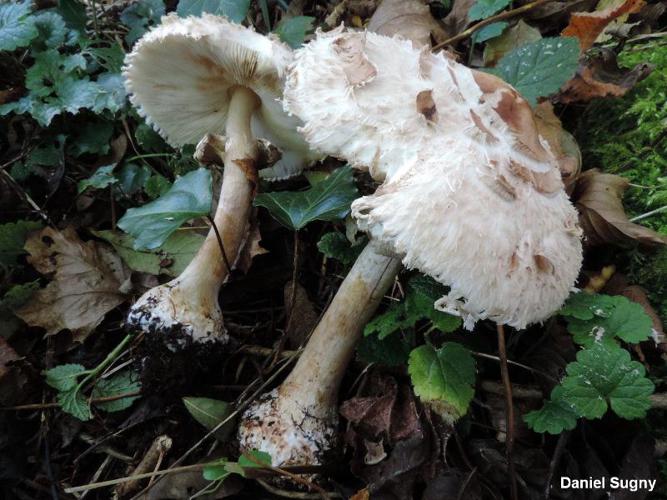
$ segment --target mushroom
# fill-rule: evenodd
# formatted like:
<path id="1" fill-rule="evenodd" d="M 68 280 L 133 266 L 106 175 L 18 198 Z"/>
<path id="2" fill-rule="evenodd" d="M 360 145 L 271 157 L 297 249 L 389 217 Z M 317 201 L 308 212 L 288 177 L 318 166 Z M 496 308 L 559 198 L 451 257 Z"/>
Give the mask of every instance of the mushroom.
<path id="1" fill-rule="evenodd" d="M 233 267 L 247 233 L 252 199 L 257 181 L 257 136 L 266 139 L 283 151 L 282 161 L 306 161 L 312 157 L 306 144 L 296 131 L 299 121 L 283 112 L 280 102 L 286 68 L 293 52 L 284 44 L 217 16 L 179 18 L 173 14 L 162 18 L 162 24 L 142 37 L 125 60 L 124 76 L 131 102 L 153 127 L 173 146 L 197 143 L 204 135 L 217 140 L 212 146 L 223 159 L 224 169 L 221 191 L 211 230 L 197 254 L 180 276 L 145 293 L 132 307 L 127 318 L 128 326 L 148 332 L 158 332 L 176 338 L 177 333 L 196 342 L 226 338 L 217 293 Z M 219 136 L 209 135 L 225 133 L 224 146 L 220 144 Z"/>
<path id="2" fill-rule="evenodd" d="M 515 90 L 497 78 L 473 71 L 442 54 L 415 49 L 409 41 L 367 33 L 338 30 L 327 33 L 318 32 L 316 39 L 297 51 L 289 72 L 284 95 L 285 109 L 303 119 L 302 132 L 313 149 L 344 159 L 383 182 L 374 194 L 353 201 L 352 214 L 371 241 L 346 279 L 310 339 L 292 373 L 279 388 L 263 396 L 245 412 L 239 432 L 242 450 L 256 448 L 271 453 L 274 465 L 320 464 L 325 451 L 335 444 L 337 390 L 365 323 L 377 303 L 361 297 L 367 290 L 353 285 L 360 274 L 376 293 L 386 288 L 390 270 L 397 273 L 398 265 L 383 269 L 373 264 L 387 254 L 451 287 L 449 293 L 434 304 L 434 308 L 461 316 L 469 330 L 477 320 L 486 318 L 518 328 L 546 319 L 563 304 L 576 279 L 583 259 L 576 211 L 566 196 L 556 162 L 545 141 L 537 134 L 530 107 Z M 354 306 L 367 307 L 361 314 Z"/>

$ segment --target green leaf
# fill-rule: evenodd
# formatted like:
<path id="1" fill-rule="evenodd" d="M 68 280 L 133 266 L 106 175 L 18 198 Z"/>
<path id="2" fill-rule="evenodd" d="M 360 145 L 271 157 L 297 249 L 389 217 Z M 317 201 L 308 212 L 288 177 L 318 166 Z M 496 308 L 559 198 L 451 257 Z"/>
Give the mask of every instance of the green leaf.
<path id="1" fill-rule="evenodd" d="M 323 253 L 326 257 L 338 260 L 345 265 L 351 265 L 357 258 L 363 249 L 367 240 L 364 238 L 362 242 L 353 246 L 343 233 L 334 232 L 324 234 L 317 245 L 319 251 Z"/>
<path id="2" fill-rule="evenodd" d="M 33 16 L 34 22 L 39 34 L 39 40 L 46 48 L 57 48 L 65 43 L 69 31 L 63 18 L 55 12 L 51 11 L 46 11 Z"/>
<path id="3" fill-rule="evenodd" d="M 203 468 L 203 475 L 204 479 L 211 481 L 223 481 L 232 473 L 226 470 L 227 463 L 228 463 L 226 459 L 221 459 L 214 463 L 207 465 Z"/>
<path id="4" fill-rule="evenodd" d="M 485 46 L 483 56 L 485 66 L 494 66 L 497 61 L 504 55 L 512 50 L 530 42 L 533 42 L 542 38 L 541 34 L 539 30 L 528 25 L 523 20 L 519 20 L 517 23 L 507 29 L 499 36 L 488 41 Z"/>
<path id="5" fill-rule="evenodd" d="M 250 0 L 179 0 L 177 11 L 178 15 L 182 17 L 193 16 L 200 16 L 205 13 L 224 16 L 233 22 L 240 23 L 244 20 L 248 12 L 250 4 Z"/>
<path id="6" fill-rule="evenodd" d="M 472 37 L 473 43 L 481 43 L 496 37 L 500 36 L 509 24 L 505 21 L 501 21 L 487 25 L 478 31 L 474 33 Z"/>
<path id="7" fill-rule="evenodd" d="M 568 329 L 577 343 L 586 347 L 591 347 L 597 342 L 601 342 L 614 345 L 616 337 L 628 343 L 637 343 L 647 339 L 651 336 L 653 328 L 653 322 L 641 305 L 622 296 L 597 295 L 582 293 L 578 293 L 571 296 L 559 313 L 567 319 Z"/>
<path id="8" fill-rule="evenodd" d="M 112 377 L 107 379 L 103 378 L 97 381 L 92 392 L 92 398 L 95 399 L 120 395 L 139 391 L 141 387 L 138 375 L 133 370 L 127 370 L 116 374 Z M 107 412 L 115 412 L 124 410 L 130 407 L 135 400 L 139 399 L 139 396 L 131 396 L 111 401 L 95 403 L 95 406 Z"/>
<path id="9" fill-rule="evenodd" d="M 57 9 L 69 27 L 82 33 L 85 32 L 87 17 L 84 4 L 76 0 L 58 0 L 58 5 Z"/>
<path id="10" fill-rule="evenodd" d="M 271 456 L 266 452 L 261 451 L 255 449 L 245 452 L 240 456 L 238 461 L 238 465 L 245 469 L 246 468 L 261 468 L 267 466 L 272 466 L 272 461 Z"/>
<path id="11" fill-rule="evenodd" d="M 18 220 L 20 221 L 0 224 L 0 266 L 11 266 L 17 264 L 17 257 L 25 253 L 24 246 L 26 238 L 29 232 L 41 228 L 42 224 L 38 222 L 25 220 Z"/>
<path id="12" fill-rule="evenodd" d="M 121 73 L 125 54 L 121 45 L 117 43 L 114 43 L 107 46 L 89 47 L 86 48 L 85 52 L 91 56 L 97 64 L 98 64 L 108 72 L 111 73 Z"/>
<path id="13" fill-rule="evenodd" d="M 182 400 L 187 410 L 194 419 L 208 430 L 213 429 L 223 421 L 228 418 L 232 411 L 232 407 L 230 403 L 223 401 L 214 399 L 199 397 L 184 397 Z M 233 421 L 222 427 L 232 431 Z"/>
<path id="14" fill-rule="evenodd" d="M 150 198 L 154 199 L 167 193 L 172 186 L 168 179 L 161 175 L 155 174 L 148 178 L 144 185 L 144 189 L 146 193 Z"/>
<path id="15" fill-rule="evenodd" d="M 145 123 L 141 123 L 135 130 L 135 138 L 145 151 L 152 152 L 163 152 L 168 149 L 168 146 L 159 134 L 151 127 Z"/>
<path id="16" fill-rule="evenodd" d="M 529 412 L 523 416 L 524 420 L 533 431 L 540 433 L 559 434 L 566 430 L 570 430 L 576 428 L 577 415 L 568 403 L 561 398 L 562 387 L 558 386 L 552 391 L 551 398 L 541 409 Z"/>
<path id="17" fill-rule="evenodd" d="M 274 33 L 278 35 L 281 40 L 293 48 L 299 48 L 304 42 L 306 35 L 312 31 L 315 18 L 308 16 L 297 16 L 282 20 L 278 25 L 274 31 Z"/>
<path id="18" fill-rule="evenodd" d="M 112 174 L 116 164 L 98 168 L 92 176 L 87 179 L 79 181 L 77 188 L 79 194 L 89 188 L 98 189 L 103 189 L 118 182 L 117 178 Z"/>
<path id="19" fill-rule="evenodd" d="M 67 391 L 76 387 L 78 383 L 78 377 L 87 372 L 84 366 L 79 364 L 63 364 L 45 371 L 46 383 L 50 386 L 60 391 Z"/>
<path id="20" fill-rule="evenodd" d="M 116 175 L 119 182 L 119 187 L 123 195 L 130 196 L 140 191 L 151 176 L 151 169 L 144 165 L 139 165 L 132 163 L 128 163 L 123 165 Z"/>
<path id="21" fill-rule="evenodd" d="M 401 335 L 391 335 L 382 339 L 378 336 L 364 336 L 357 347 L 358 356 L 363 360 L 369 363 L 377 363 L 388 366 L 399 366 L 407 363 L 411 350 L 411 344 Z"/>
<path id="22" fill-rule="evenodd" d="M 495 68 L 486 69 L 487 71 L 500 77 L 513 86 L 532 104 L 536 104 L 538 98 L 548 96 L 555 92 L 574 75 L 577 69 L 580 49 L 577 39 L 572 37 L 557 37 L 553 38 L 545 38 L 522 46 L 510 52 L 500 59 Z"/>
<path id="23" fill-rule="evenodd" d="M 139 0 L 132 3 L 122 11 L 120 18 L 121 22 L 130 29 L 125 38 L 127 43 L 131 46 L 137 40 L 151 27 L 159 24 L 161 18 L 165 13 L 165 6 L 163 0 Z"/>
<path id="24" fill-rule="evenodd" d="M 505 8 L 510 4 L 511 0 L 477 0 L 470 9 L 468 13 L 468 21 L 475 21 L 485 19 Z"/>
<path id="25" fill-rule="evenodd" d="M 124 107 L 126 99 L 126 94 L 123 81 L 123 76 L 119 73 L 113 73 L 108 72 L 98 75 L 96 83 L 97 89 L 93 106 L 87 106 L 94 112 L 98 114 L 105 110 L 111 111 L 112 113 L 120 110 Z"/>
<path id="26" fill-rule="evenodd" d="M 210 172 L 203 167 L 177 179 L 167 193 L 156 200 L 138 208 L 130 208 L 118 222 L 117 226 L 135 238 L 134 249 L 154 249 L 162 245 L 175 230 L 188 220 L 209 214 L 212 199 L 211 190 L 211 179 Z"/>
<path id="27" fill-rule="evenodd" d="M 596 343 L 592 348 L 581 350 L 577 355 L 577 361 L 567 365 L 567 377 L 562 381 L 562 399 L 570 404 L 579 416 L 591 419 L 602 417 L 610 405 L 613 411 L 622 418 L 631 419 L 643 417 L 651 405 L 649 396 L 654 392 L 654 385 L 645 375 L 645 370 L 642 364 L 631 360 L 629 353 L 620 347 Z"/>
<path id="28" fill-rule="evenodd" d="M 84 421 L 90 420 L 93 417 L 88 403 L 84 396 L 80 393 L 76 387 L 75 387 L 68 390 L 59 392 L 57 396 L 57 401 L 63 410 L 78 419 Z"/>
<path id="29" fill-rule="evenodd" d="M 438 350 L 429 345 L 425 345 L 418 347 L 411 352 L 408 364 L 408 369 L 415 392 L 423 403 L 428 405 L 437 413 L 445 419 L 451 422 L 456 420 L 465 414 L 474 395 L 475 374 L 476 370 L 474 360 L 468 349 L 457 343 L 447 342 Z"/>
<path id="30" fill-rule="evenodd" d="M 32 40 L 38 36 L 38 31 L 34 22 L 34 17 L 30 16 L 32 1 L 25 0 L 21 2 L 16 2 L 12 1 L 0 4 L 0 51 L 12 51 L 18 48 L 28 46 Z"/>
<path id="31" fill-rule="evenodd" d="M 288 228 L 298 230 L 314 220 L 332 221 L 344 218 L 350 212 L 350 204 L 358 195 L 352 174 L 352 169 L 348 166 L 336 170 L 326 179 L 316 184 L 307 190 L 298 192 L 278 192 L 266 193 L 256 196 L 254 204 L 268 209 L 272 216 Z"/>
<path id="32" fill-rule="evenodd" d="M 17 309 L 27 302 L 34 292 L 40 288 L 39 281 L 35 279 L 35 281 L 14 285 L 3 295 L 0 301 L 0 311 L 3 310 L 13 311 Z"/>
<path id="33" fill-rule="evenodd" d="M 87 124 L 87 126 L 76 130 L 77 134 L 74 137 L 71 145 L 68 149 L 69 153 L 77 157 L 85 154 L 106 155 L 110 149 L 110 144 L 114 129 L 113 123 L 108 121 L 100 120 L 96 120 Z"/>
<path id="34" fill-rule="evenodd" d="M 159 247 L 153 250 L 134 250 L 135 241 L 132 236 L 118 232 L 107 230 L 105 231 L 90 231 L 96 236 L 110 243 L 128 267 L 134 271 L 147 273 L 156 275 L 163 274 L 174 277 L 180 275 L 195 255 L 206 237 L 191 231 L 178 231 L 173 234 Z"/>

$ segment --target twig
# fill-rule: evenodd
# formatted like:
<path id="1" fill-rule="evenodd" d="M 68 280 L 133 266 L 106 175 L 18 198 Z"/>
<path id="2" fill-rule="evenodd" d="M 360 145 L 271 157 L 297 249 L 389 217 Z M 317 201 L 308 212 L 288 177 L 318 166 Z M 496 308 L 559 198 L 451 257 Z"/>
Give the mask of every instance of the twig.
<path id="1" fill-rule="evenodd" d="M 223 243 L 216 224 L 213 218 L 209 214 L 207 217 L 211 224 L 217 239 L 226 268 L 229 275 L 231 274 L 231 266 L 225 251 Z"/>
<path id="2" fill-rule="evenodd" d="M 533 368 L 527 365 L 511 360 L 507 360 L 508 364 L 519 367 L 526 370 L 538 375 L 542 376 L 556 383 L 560 382 L 558 379 L 552 376 L 547 373 Z M 501 359 L 497 356 L 490 355 L 485 353 L 471 351 L 471 354 L 476 357 L 488 359 L 496 361 L 501 363 Z"/>
<path id="3" fill-rule="evenodd" d="M 637 216 L 630 219 L 629 218 L 630 222 L 636 222 L 644 219 L 654 215 L 660 213 L 667 211 L 667 206 L 663 206 L 663 207 L 658 208 L 643 214 Z"/>
<path id="4" fill-rule="evenodd" d="M 52 403 L 37 403 L 6 407 L 1 407 L 0 411 L 24 411 L 46 409 L 60 407 L 60 403 L 54 402 Z M 141 391 L 135 391 L 127 393 L 91 399 L 90 403 L 100 403 L 113 401 L 129 397 L 132 397 L 141 395 Z"/>
<path id="5" fill-rule="evenodd" d="M 146 452 L 143 458 L 133 471 L 132 474 L 135 475 L 150 471 L 156 472 L 158 469 L 164 455 L 172 446 L 172 439 L 166 435 L 161 435 L 154 439 L 154 440 L 149 448 Z M 139 481 L 129 481 L 120 485 L 115 489 L 119 497 L 123 497 L 140 487 Z"/>
<path id="6" fill-rule="evenodd" d="M 266 357 L 271 357 L 274 353 L 274 349 L 269 348 L 260 346 L 252 345 L 245 345 L 240 348 L 238 352 L 244 353 L 257 356 Z M 301 350 L 283 350 L 280 354 L 281 359 L 288 359 L 299 356 L 301 354 Z"/>
<path id="7" fill-rule="evenodd" d="M 505 442 L 510 481 L 511 496 L 512 500 L 518 500 L 518 495 L 515 466 L 513 459 L 514 431 L 514 411 L 511 382 L 509 377 L 504 329 L 503 325 L 497 323 L 498 348 L 500 360 L 500 366 L 501 376 L 505 391 L 506 429 L 506 438 Z"/>
<path id="8" fill-rule="evenodd" d="M 264 481 L 260 479 L 255 479 L 260 485 L 270 493 L 277 496 L 295 499 L 304 500 L 313 500 L 321 497 L 321 495 L 307 492 L 287 491 L 277 488 Z M 340 494 L 336 492 L 326 492 L 328 498 L 342 498 Z"/>
<path id="9" fill-rule="evenodd" d="M 544 495 L 545 500 L 548 500 L 550 497 L 551 483 L 556 469 L 564 450 L 571 433 L 571 431 L 566 431 L 560 434 L 554 453 L 554 454 L 550 463 L 549 471 L 546 482 L 545 486 Z"/>

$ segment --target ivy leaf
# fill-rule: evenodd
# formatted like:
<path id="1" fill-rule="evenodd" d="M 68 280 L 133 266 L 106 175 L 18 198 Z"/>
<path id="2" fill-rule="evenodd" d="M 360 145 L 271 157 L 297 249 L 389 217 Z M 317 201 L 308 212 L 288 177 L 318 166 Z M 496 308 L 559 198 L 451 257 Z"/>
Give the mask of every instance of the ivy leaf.
<path id="1" fill-rule="evenodd" d="M 546 97 L 559 90 L 561 86 L 573 77 L 578 66 L 579 52 L 579 45 L 576 38 L 568 37 L 555 37 L 553 38 L 545 38 L 524 45 L 503 56 L 494 68 L 487 69 L 487 71 L 498 76 L 514 87 L 533 105 L 537 102 L 538 97 Z"/>
<path id="2" fill-rule="evenodd" d="M 505 8 L 510 4 L 511 0 L 477 0 L 473 6 L 470 9 L 468 13 L 468 21 L 475 21 L 485 19 Z"/>
<path id="3" fill-rule="evenodd" d="M 429 406 L 444 419 L 451 422 L 456 420 L 466 413 L 474 394 L 475 375 L 476 369 L 474 360 L 468 349 L 457 343 L 447 342 L 438 350 L 429 345 L 425 345 L 418 347 L 411 352 L 408 364 L 408 369 L 415 392 L 424 404 Z"/>
<path id="4" fill-rule="evenodd" d="M 577 343 L 586 347 L 591 347 L 597 342 L 602 342 L 608 344 L 615 344 L 614 338 L 619 338 L 628 343 L 637 343 L 647 339 L 651 336 L 653 328 L 653 322 L 641 305 L 622 296 L 597 295 L 578 293 L 571 296 L 559 313 L 567 319 L 568 329 Z"/>
<path id="5" fill-rule="evenodd" d="M 137 40 L 152 26 L 159 24 L 161 18 L 165 13 L 165 6 L 163 0 L 139 0 L 132 3 L 122 11 L 120 18 L 121 22 L 130 29 L 125 38 L 128 44 L 131 45 Z"/>
<path id="6" fill-rule="evenodd" d="M 313 30 L 313 25 L 315 18 L 308 16 L 297 16 L 286 19 L 283 19 L 278 25 L 274 31 L 274 33 L 278 35 L 281 40 L 293 48 L 299 48 L 304 42 L 306 35 Z"/>
<path id="7" fill-rule="evenodd" d="M 211 190 L 211 178 L 210 173 L 207 169 L 201 168 L 176 179 L 172 187 L 160 198 L 141 207 L 128 209 L 124 216 L 118 222 L 117 226 L 135 238 L 134 249 L 154 249 L 162 245 L 175 230 L 188 220 L 207 215 L 210 209 L 212 199 Z"/>
<path id="8" fill-rule="evenodd" d="M 509 24 L 504 21 L 500 21 L 488 25 L 484 27 L 478 31 L 474 33 L 472 37 L 473 43 L 481 43 L 501 35 Z"/>
<path id="9" fill-rule="evenodd" d="M 20 2 L 7 2 L 0 5 L 0 51 L 12 51 L 18 48 L 28 46 L 32 40 L 38 36 L 38 31 L 33 18 L 30 14 L 32 1 L 27 0 Z"/>
<path id="10" fill-rule="evenodd" d="M 92 418 L 90 407 L 85 397 L 80 393 L 76 387 L 75 387 L 68 390 L 59 392 L 57 396 L 57 401 L 62 409 L 64 411 L 72 415 L 76 418 L 82 421 L 86 421 Z"/>
<path id="11" fill-rule="evenodd" d="M 200 16 L 205 13 L 223 16 L 236 23 L 241 23 L 245 18 L 248 12 L 250 4 L 250 0 L 180 0 L 177 8 L 177 12 L 180 17 L 195 16 Z"/>
<path id="12" fill-rule="evenodd" d="M 347 166 L 336 170 L 326 179 L 317 183 L 308 190 L 297 192 L 274 192 L 257 195 L 254 204 L 268 209 L 272 216 L 282 224 L 291 229 L 298 230 L 314 220 L 332 221 L 344 218 L 349 213 L 351 202 L 359 195 L 354 183 L 351 167 Z"/>
<path id="13" fill-rule="evenodd" d="M 562 394 L 563 388 L 557 385 L 552 392 L 551 398 L 541 409 L 529 412 L 523 416 L 524 420 L 533 431 L 540 433 L 559 434 L 566 430 L 570 430 L 576 428 L 577 415 L 569 404 L 563 400 Z"/>
<path id="14" fill-rule="evenodd" d="M 63 364 L 45 371 L 46 383 L 50 386 L 60 391 L 67 391 L 73 389 L 77 386 L 78 377 L 86 372 L 85 366 L 78 364 Z"/>
<path id="15" fill-rule="evenodd" d="M 24 246 L 26 238 L 29 232 L 43 227 L 41 223 L 27 220 L 18 220 L 20 221 L 3 224 L 0 224 L 0 266 L 10 266 L 15 265 L 19 256 L 25 254 Z"/>
<path id="16" fill-rule="evenodd" d="M 120 395 L 140 391 L 141 385 L 138 376 L 133 370 L 126 370 L 107 379 L 101 378 L 95 385 L 92 392 L 92 398 L 95 399 Z M 130 407 L 134 401 L 140 396 L 131 396 L 111 401 L 95 403 L 95 406 L 107 412 L 115 412 L 124 410 Z"/>
<path id="17" fill-rule="evenodd" d="M 338 260 L 345 265 L 349 265 L 355 262 L 364 247 L 367 240 L 364 238 L 362 242 L 352 245 L 343 233 L 335 232 L 331 232 L 323 235 L 317 245 L 319 251 L 323 253 L 326 257 Z"/>
<path id="18" fill-rule="evenodd" d="M 97 169 L 93 175 L 87 179 L 79 181 L 77 188 L 79 194 L 89 188 L 98 189 L 103 189 L 118 182 L 118 179 L 113 174 L 114 165 L 103 166 Z"/>
<path id="19" fill-rule="evenodd" d="M 626 419 L 642 418 L 651 405 L 649 396 L 654 392 L 654 385 L 645 375 L 645 370 L 642 364 L 631 360 L 629 353 L 620 347 L 596 343 L 592 348 L 580 350 L 575 361 L 567 365 L 567 377 L 562 382 L 562 399 L 570 404 L 579 416 L 591 419 L 602 417 L 609 407 L 619 416 Z"/>

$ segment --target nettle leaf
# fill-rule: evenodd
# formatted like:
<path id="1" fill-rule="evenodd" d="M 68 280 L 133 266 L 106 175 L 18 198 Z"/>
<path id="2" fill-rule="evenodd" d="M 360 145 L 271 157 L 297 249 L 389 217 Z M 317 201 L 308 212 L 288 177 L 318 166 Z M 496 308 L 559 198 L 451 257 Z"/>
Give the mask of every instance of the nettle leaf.
<path id="1" fill-rule="evenodd" d="M 124 216 L 118 222 L 117 226 L 135 238 L 134 249 L 155 249 L 162 245 L 173 232 L 185 222 L 191 219 L 207 215 L 210 210 L 212 200 L 210 172 L 206 169 L 201 168 L 176 179 L 172 187 L 160 198 L 141 207 L 128 209 Z"/>
<path id="2" fill-rule="evenodd" d="M 474 389 L 476 370 L 475 362 L 469 350 L 457 343 L 449 342 L 437 349 L 428 344 L 418 347 L 411 352 L 408 364 L 408 369 L 415 392 L 423 403 L 429 406 L 445 420 L 453 422 L 465 414 L 474 395 Z"/>
<path id="3" fill-rule="evenodd" d="M 326 257 L 338 260 L 345 265 L 350 265 L 355 261 L 365 246 L 367 239 L 363 238 L 358 244 L 352 245 L 345 234 L 337 232 L 332 232 L 324 234 L 317 245 L 319 251 L 323 253 Z"/>
<path id="4" fill-rule="evenodd" d="M 78 364 L 63 364 L 55 367 L 44 372 L 46 379 L 46 383 L 50 386 L 60 391 L 67 391 L 71 389 L 75 389 L 78 383 L 78 377 L 88 372 L 86 371 L 85 366 Z"/>
<path id="5" fill-rule="evenodd" d="M 120 18 L 121 22 L 130 29 L 125 38 L 128 44 L 131 45 L 137 40 L 151 27 L 159 24 L 161 18 L 165 13 L 165 6 L 163 0 L 139 0 L 132 3 L 122 11 Z"/>
<path id="6" fill-rule="evenodd" d="M 57 396 L 57 400 L 63 411 L 72 415 L 76 418 L 82 421 L 86 421 L 91 419 L 92 415 L 89 404 L 84 395 L 81 394 L 76 387 L 59 392 Z"/>
<path id="7" fill-rule="evenodd" d="M 8 2 L 0 4 L 0 51 L 12 51 L 18 48 L 28 46 L 32 40 L 38 36 L 38 31 L 35 25 L 34 17 L 30 16 L 32 2 L 28 0 L 20 2 Z"/>
<path id="8" fill-rule="evenodd" d="M 645 370 L 642 364 L 631 360 L 630 354 L 621 347 L 596 343 L 592 348 L 580 350 L 575 361 L 567 365 L 567 375 L 561 384 L 562 388 L 561 398 L 572 406 L 577 415 L 590 419 L 602 417 L 609 407 L 620 417 L 628 419 L 642 418 L 651 405 L 649 396 L 654 392 L 654 385 L 645 375 Z"/>
<path id="9" fill-rule="evenodd" d="M 126 370 L 107 379 L 103 378 L 97 381 L 93 389 L 92 394 L 93 399 L 116 396 L 140 391 L 141 385 L 138 374 L 131 370 Z M 124 410 L 130 407 L 134 401 L 140 396 L 131 396 L 107 402 L 96 402 L 95 406 L 107 412 L 115 412 Z"/>
<path id="10" fill-rule="evenodd" d="M 598 342 L 614 345 L 616 337 L 628 343 L 637 343 L 650 338 L 653 330 L 653 322 L 641 305 L 622 296 L 597 295 L 582 293 L 578 293 L 571 296 L 559 313 L 565 317 L 568 324 L 568 329 L 577 343 L 589 348 Z"/>
<path id="11" fill-rule="evenodd" d="M 359 196 L 352 174 L 352 169 L 348 166 L 336 170 L 326 179 L 317 183 L 305 191 L 293 192 L 280 192 L 264 193 L 256 196 L 254 204 L 268 209 L 272 216 L 282 224 L 293 230 L 299 230 L 309 223 L 316 220 L 329 221 L 342 219 L 349 213 L 351 202 Z"/>
<path id="12" fill-rule="evenodd" d="M 118 182 L 117 178 L 112 174 L 115 167 L 115 164 L 98 168 L 94 174 L 87 179 L 81 180 L 77 185 L 78 193 L 81 193 L 89 188 L 98 189 L 103 189 Z"/>
<path id="13" fill-rule="evenodd" d="M 11 266 L 17 264 L 17 258 L 25 253 L 24 246 L 26 238 L 29 232 L 36 230 L 42 227 L 41 223 L 33 221 L 19 220 L 20 221 L 3 224 L 0 224 L 0 266 Z"/>
<path id="14" fill-rule="evenodd" d="M 315 18 L 308 16 L 297 16 L 282 20 L 278 25 L 274 31 L 274 33 L 278 35 L 281 40 L 293 48 L 299 48 L 304 42 L 306 35 L 312 31 Z"/>
<path id="15" fill-rule="evenodd" d="M 509 24 L 504 21 L 499 21 L 486 26 L 474 33 L 472 37 L 473 43 L 481 43 L 499 36 L 502 34 Z"/>
<path id="16" fill-rule="evenodd" d="M 511 0 L 477 0 L 470 9 L 467 16 L 469 21 L 475 21 L 485 19 L 505 8 L 511 3 Z"/>
<path id="17" fill-rule="evenodd" d="M 562 386 L 556 386 L 552 392 L 551 398 L 541 409 L 530 412 L 523 416 L 524 420 L 533 431 L 540 433 L 559 434 L 566 430 L 575 429 L 578 416 L 571 406 L 563 399 L 562 394 L 563 390 Z"/>
<path id="18" fill-rule="evenodd" d="M 236 23 L 241 23 L 245 18 L 248 12 L 250 5 L 250 0 L 179 0 L 177 11 L 178 15 L 182 17 L 193 16 L 200 16 L 205 13 L 224 16 Z"/>
<path id="19" fill-rule="evenodd" d="M 561 86 L 573 77 L 578 66 L 580 49 L 577 39 L 572 37 L 555 37 L 551 38 L 545 38 L 524 45 L 503 56 L 494 68 L 488 68 L 487 71 L 498 76 L 514 87 L 533 105 L 536 104 L 538 98 L 548 96 L 559 90 Z"/>

